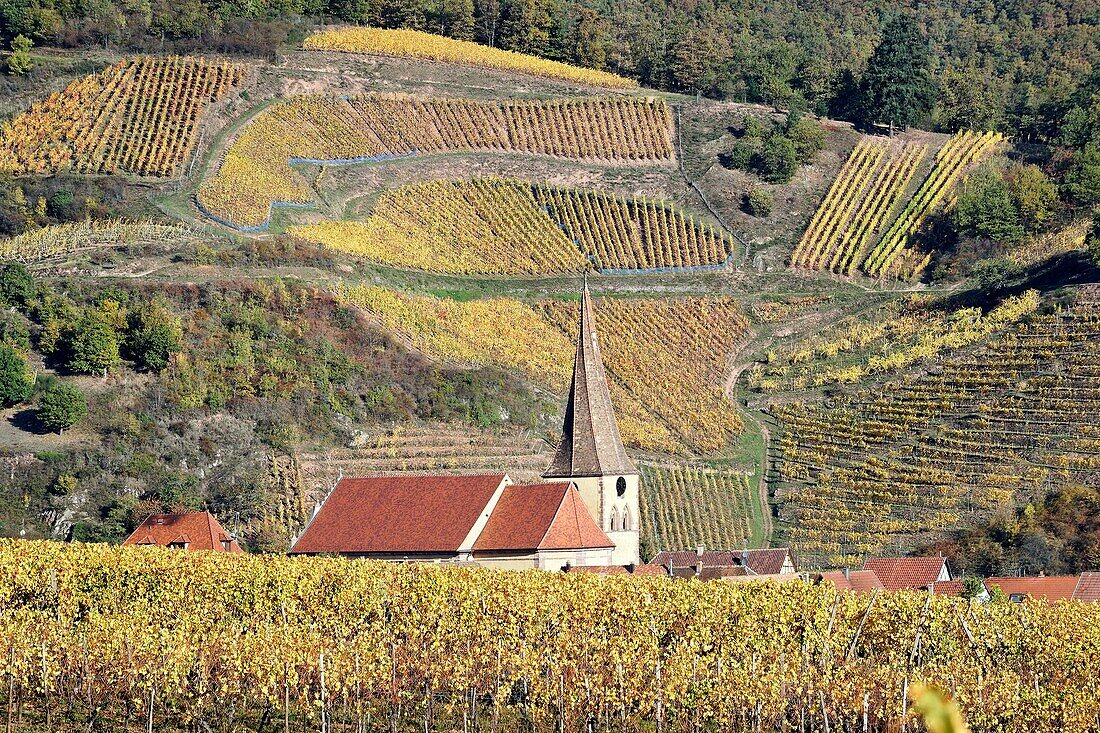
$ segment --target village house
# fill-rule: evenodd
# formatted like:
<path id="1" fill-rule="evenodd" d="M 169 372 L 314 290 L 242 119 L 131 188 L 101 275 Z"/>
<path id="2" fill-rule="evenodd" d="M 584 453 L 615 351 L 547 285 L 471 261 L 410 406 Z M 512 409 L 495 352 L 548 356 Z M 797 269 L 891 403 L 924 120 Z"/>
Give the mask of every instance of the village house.
<path id="1" fill-rule="evenodd" d="M 886 590 L 919 589 L 928 589 L 936 584 L 945 583 L 953 580 L 945 556 L 915 556 L 911 557 L 880 557 L 866 559 L 862 570 L 873 571 Z"/>
<path id="2" fill-rule="evenodd" d="M 695 550 L 661 551 L 651 560 L 651 564 L 666 567 L 670 575 L 683 578 L 696 577 L 704 580 L 719 579 L 730 580 L 743 577 L 759 579 L 797 577 L 797 567 L 789 548 L 726 550 L 708 550 L 700 547 Z"/>
<path id="3" fill-rule="evenodd" d="M 470 562 L 494 568 L 560 570 L 568 567 L 637 565 L 640 560 L 639 475 L 624 448 L 612 408 L 593 317 L 587 282 L 582 291 L 577 347 L 560 442 L 540 484 L 516 485 L 504 474 L 476 476 L 451 475 L 347 478 L 338 481 L 294 544 L 292 555 L 331 553 L 352 557 L 401 561 Z"/>
<path id="4" fill-rule="evenodd" d="M 146 518 L 122 544 L 129 546 L 156 546 L 182 550 L 204 550 L 239 553 L 243 551 L 233 536 L 229 534 L 208 511 L 162 514 L 153 514 Z"/>

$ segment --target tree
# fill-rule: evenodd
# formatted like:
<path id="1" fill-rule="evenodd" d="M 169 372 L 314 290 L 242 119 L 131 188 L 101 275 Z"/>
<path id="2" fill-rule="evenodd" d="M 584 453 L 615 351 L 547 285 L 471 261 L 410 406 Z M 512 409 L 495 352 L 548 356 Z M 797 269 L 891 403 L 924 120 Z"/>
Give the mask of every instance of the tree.
<path id="1" fill-rule="evenodd" d="M 5 344 L 0 344 L 0 406 L 9 407 L 24 401 L 32 394 L 33 384 L 28 375 L 27 361 L 13 348 Z"/>
<path id="2" fill-rule="evenodd" d="M 940 80 L 939 102 L 936 116 L 937 128 L 953 132 L 961 128 L 985 130 L 997 128 L 1005 104 L 991 86 L 982 70 L 972 66 L 965 69 L 948 68 L 944 70 Z"/>
<path id="3" fill-rule="evenodd" d="M 1013 165 L 1006 172 L 1006 177 L 1012 197 L 1018 209 L 1024 226 L 1030 231 L 1038 231 L 1050 220 L 1058 204 L 1058 192 L 1055 186 L 1037 165 Z"/>
<path id="4" fill-rule="evenodd" d="M 817 153 L 825 148 L 825 135 L 821 127 L 812 119 L 793 112 L 788 117 L 786 128 L 786 135 L 793 143 L 800 164 L 807 164 L 813 161 Z"/>
<path id="5" fill-rule="evenodd" d="M 36 293 L 36 287 L 33 277 L 22 264 L 14 261 L 7 261 L 0 269 L 0 304 L 19 307 L 25 307 L 33 301 Z"/>
<path id="6" fill-rule="evenodd" d="M 1070 167 L 1065 176 L 1065 189 L 1069 196 L 1079 203 L 1085 205 L 1094 205 L 1100 202 L 1100 143 L 1090 142 L 1074 154 L 1071 160 Z"/>
<path id="7" fill-rule="evenodd" d="M 742 208 L 745 212 L 757 217 L 767 217 L 772 213 L 774 200 L 773 194 L 768 190 L 758 186 L 750 189 L 744 197 L 742 204 Z"/>
<path id="8" fill-rule="evenodd" d="M 796 68 L 795 50 L 787 43 L 774 43 L 763 47 L 750 63 L 747 73 L 750 93 L 754 99 L 779 109 L 787 106 L 796 96 L 791 84 Z"/>
<path id="9" fill-rule="evenodd" d="M 769 183 L 787 183 L 792 179 L 798 167 L 798 157 L 794 143 L 788 138 L 782 135 L 772 135 L 765 143 L 759 155 L 755 166 L 759 171 L 762 178 Z"/>
<path id="10" fill-rule="evenodd" d="M 1100 211 L 1094 214 L 1092 226 L 1087 236 L 1086 241 L 1090 254 L 1095 262 L 1100 266 Z"/>
<path id="11" fill-rule="evenodd" d="M 33 62 L 30 54 L 30 50 L 33 45 L 32 41 L 24 35 L 19 34 L 12 40 L 11 45 L 12 52 L 8 60 L 8 70 L 10 74 L 23 75 L 29 72 L 33 67 Z"/>
<path id="12" fill-rule="evenodd" d="M 913 19 L 900 15 L 887 23 L 880 41 L 872 53 L 860 84 L 859 111 L 863 124 L 882 123 L 889 124 L 892 132 L 894 127 L 909 127 L 930 109 L 934 97 L 931 73 L 931 55 L 927 43 Z"/>
<path id="13" fill-rule="evenodd" d="M 40 423 L 48 429 L 55 430 L 60 434 L 67 428 L 75 424 L 87 415 L 87 402 L 83 393 L 77 388 L 61 383 L 52 385 L 45 390 L 40 397 L 37 417 Z"/>
<path id="14" fill-rule="evenodd" d="M 90 374 L 106 374 L 108 370 L 121 362 L 119 336 L 102 315 L 97 312 L 92 312 L 84 317 L 70 333 L 68 339 L 68 356 L 67 366 L 72 372 Z"/>
<path id="15" fill-rule="evenodd" d="M 1020 214 L 1008 185 L 996 170 L 986 166 L 971 174 L 962 186 L 952 218 L 955 230 L 963 236 L 984 238 L 997 242 L 1015 242 L 1023 236 L 1024 230 L 1020 223 Z"/>
<path id="16" fill-rule="evenodd" d="M 129 357 L 141 368 L 154 371 L 159 371 L 167 367 L 171 356 L 182 349 L 182 327 L 179 319 L 171 314 L 163 303 L 155 302 L 144 308 L 131 312 L 127 320 L 127 334 L 124 342 Z"/>

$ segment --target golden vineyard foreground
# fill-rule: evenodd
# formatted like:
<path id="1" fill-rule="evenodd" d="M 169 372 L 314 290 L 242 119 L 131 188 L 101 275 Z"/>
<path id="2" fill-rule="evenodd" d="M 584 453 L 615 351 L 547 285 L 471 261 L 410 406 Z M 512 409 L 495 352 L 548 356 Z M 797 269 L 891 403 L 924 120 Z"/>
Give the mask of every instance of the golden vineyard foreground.
<path id="1" fill-rule="evenodd" d="M 974 731 L 1095 731 L 1100 719 L 1095 683 L 1100 673 L 1100 606 L 1073 602 L 973 605 L 964 600 L 909 592 L 874 596 L 835 592 L 830 586 L 708 583 L 655 578 L 503 572 L 327 559 L 291 559 L 0 540 L 0 709 L 11 731 L 119 730 L 293 731 L 442 730 L 630 731 L 921 730 L 906 690 L 925 683 L 952 692 Z"/>

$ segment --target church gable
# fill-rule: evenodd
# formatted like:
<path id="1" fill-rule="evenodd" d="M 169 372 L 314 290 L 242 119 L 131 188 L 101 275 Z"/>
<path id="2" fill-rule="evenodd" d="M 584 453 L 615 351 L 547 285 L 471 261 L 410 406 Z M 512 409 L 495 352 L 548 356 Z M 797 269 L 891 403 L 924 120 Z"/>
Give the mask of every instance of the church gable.
<path id="1" fill-rule="evenodd" d="M 541 484 L 510 486 L 504 489 L 488 521 L 473 547 L 475 552 L 524 551 L 611 548 L 613 544 L 586 511 L 575 487 L 568 483 L 548 483 Z"/>

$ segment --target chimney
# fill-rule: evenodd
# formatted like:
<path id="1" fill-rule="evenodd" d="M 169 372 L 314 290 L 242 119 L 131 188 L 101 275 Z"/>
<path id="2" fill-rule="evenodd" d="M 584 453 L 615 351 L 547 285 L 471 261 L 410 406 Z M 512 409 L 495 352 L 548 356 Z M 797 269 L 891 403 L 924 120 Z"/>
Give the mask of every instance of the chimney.
<path id="1" fill-rule="evenodd" d="M 845 579 L 850 581 L 850 566 L 845 566 L 843 570 L 844 575 Z"/>
<path id="2" fill-rule="evenodd" d="M 706 550 L 702 544 L 698 544 L 696 548 L 696 552 L 697 556 L 701 558 Z"/>

